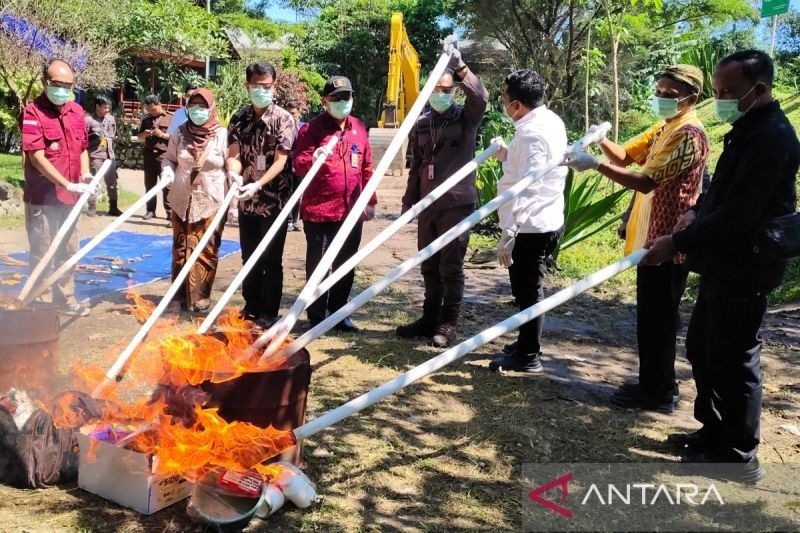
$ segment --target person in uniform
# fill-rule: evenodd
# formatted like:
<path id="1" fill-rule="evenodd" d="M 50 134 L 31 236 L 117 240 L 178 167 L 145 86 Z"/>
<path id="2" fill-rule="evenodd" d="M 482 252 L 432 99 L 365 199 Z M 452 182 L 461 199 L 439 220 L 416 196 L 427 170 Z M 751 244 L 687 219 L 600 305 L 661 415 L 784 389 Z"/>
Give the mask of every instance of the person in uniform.
<path id="1" fill-rule="evenodd" d="M 488 92 L 463 61 L 459 51 L 449 44 L 450 66 L 441 77 L 429 99 L 430 109 L 418 117 L 410 137 L 412 159 L 406 191 L 402 199 L 403 213 L 474 158 L 477 132 L 488 104 Z M 407 338 L 416 337 L 430 338 L 436 347 L 447 347 L 454 339 L 463 298 L 465 278 L 463 267 L 470 234 L 468 230 L 420 265 L 425 287 L 422 317 L 412 323 L 399 326 L 396 331 L 399 336 Z M 474 210 L 478 197 L 473 171 L 418 216 L 418 249 L 423 249 L 466 217 Z M 456 104 L 454 98 L 457 88 L 461 88 L 467 98 L 464 105 Z"/>
<path id="2" fill-rule="evenodd" d="M 303 195 L 301 206 L 301 217 L 306 238 L 306 274 L 309 279 L 372 175 L 372 156 L 367 130 L 362 121 L 351 115 L 353 104 L 353 90 L 350 80 L 342 76 L 334 76 L 326 81 L 323 90 L 324 112 L 310 120 L 300 132 L 296 141 L 294 165 L 298 175 L 305 176 L 317 158 L 321 156 L 332 135 L 338 135 L 338 142 Z M 354 281 L 354 271 L 352 270 L 307 308 L 307 313 L 310 321 L 314 326 L 346 304 Z M 373 195 L 359 221 L 353 228 L 333 262 L 333 269 L 337 268 L 357 252 L 361 239 L 363 221 L 374 218 L 377 197 Z M 334 327 L 340 331 L 353 332 L 359 330 L 348 316 Z"/>
<path id="3" fill-rule="evenodd" d="M 246 262 L 274 223 L 292 192 L 292 175 L 288 161 L 295 135 L 295 126 L 292 116 L 274 102 L 276 71 L 270 63 L 256 61 L 246 68 L 246 85 L 251 103 L 237 111 L 232 118 L 228 129 L 229 151 L 228 167 L 234 179 L 242 185 L 238 200 L 240 241 L 242 250 L 242 261 Z M 282 260 L 287 229 L 283 224 L 253 269 L 244 280 L 242 290 L 245 303 L 241 316 L 267 328 L 277 319 L 282 296 L 283 282 Z"/>
<path id="4" fill-rule="evenodd" d="M 86 127 L 88 136 L 90 161 L 92 170 L 96 173 L 107 159 L 113 161 L 104 176 L 109 202 L 109 209 L 107 215 L 115 217 L 122 214 L 118 207 L 118 179 L 114 149 L 114 145 L 116 138 L 116 122 L 111 110 L 111 102 L 109 98 L 103 95 L 98 95 L 94 100 L 94 112 L 86 115 Z M 96 216 L 96 198 L 94 194 L 88 201 L 88 216 Z"/>
<path id="5" fill-rule="evenodd" d="M 24 153 L 24 191 L 25 225 L 29 243 L 29 266 L 32 271 L 44 256 L 53 238 L 67 219 L 79 196 L 85 193 L 95 194 L 91 185 L 90 162 L 83 108 L 73 101 L 74 73 L 69 64 L 62 60 L 54 59 L 45 64 L 42 77 L 43 93 L 24 108 L 21 121 L 22 149 Z M 52 286 L 52 302 L 61 307 L 62 313 L 71 316 L 87 316 L 91 310 L 80 305 L 75 297 L 74 270 L 70 270 Z M 79 250 L 79 234 L 76 224 L 68 233 L 62 245 L 53 257 L 52 267 L 56 268 Z"/>
<path id="6" fill-rule="evenodd" d="M 157 185 L 161 171 L 162 164 L 169 142 L 170 136 L 167 132 L 172 121 L 173 113 L 164 110 L 157 95 L 148 95 L 145 100 L 145 108 L 146 114 L 141 123 L 137 137 L 144 144 L 143 151 L 144 175 L 145 187 L 148 191 Z M 154 197 L 147 202 L 145 219 L 150 219 L 156 216 L 157 197 Z M 162 191 L 164 208 L 166 212 L 166 218 L 171 221 L 171 212 L 168 198 L 169 194 L 169 186 Z"/>

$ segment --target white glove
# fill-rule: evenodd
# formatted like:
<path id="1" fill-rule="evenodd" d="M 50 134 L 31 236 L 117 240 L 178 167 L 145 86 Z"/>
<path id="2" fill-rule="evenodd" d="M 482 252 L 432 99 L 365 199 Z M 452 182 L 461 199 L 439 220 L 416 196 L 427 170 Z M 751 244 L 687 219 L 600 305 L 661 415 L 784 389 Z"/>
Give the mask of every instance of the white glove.
<path id="1" fill-rule="evenodd" d="M 249 200 L 254 197 L 257 193 L 262 187 L 260 183 L 257 181 L 242 186 L 239 191 L 238 199 L 244 201 Z"/>
<path id="2" fill-rule="evenodd" d="M 599 129 L 599 134 L 596 138 L 596 143 L 599 143 L 607 137 L 608 130 L 604 128 L 600 128 L 600 126 L 592 124 L 588 129 L 587 134 L 598 134 Z"/>
<path id="3" fill-rule="evenodd" d="M 497 247 L 497 260 L 501 267 L 507 268 L 513 264 L 512 254 L 515 243 L 515 237 L 507 231 L 503 231 Z"/>
<path id="4" fill-rule="evenodd" d="M 70 182 L 66 187 L 66 190 L 72 193 L 80 195 L 87 194 L 93 195 L 96 194 L 96 189 L 93 185 L 86 183 L 74 183 Z"/>
<path id="5" fill-rule="evenodd" d="M 169 181 L 167 182 L 171 183 L 174 179 L 174 170 L 170 167 L 166 166 L 162 168 L 161 173 L 159 177 L 159 180 Z"/>
<path id="6" fill-rule="evenodd" d="M 231 184 L 241 188 L 243 184 L 243 179 L 241 175 L 234 171 L 228 171 L 228 174 Z"/>
<path id="7" fill-rule="evenodd" d="M 464 65 L 462 58 L 461 53 L 454 45 L 452 41 L 447 41 L 444 45 L 443 53 L 444 53 L 450 56 L 448 67 L 454 70 L 459 68 Z"/>
<path id="8" fill-rule="evenodd" d="M 495 144 L 499 146 L 498 150 L 493 154 L 494 158 L 502 162 L 506 160 L 507 156 L 508 147 L 506 143 L 502 137 L 499 136 L 494 138 L 490 141 L 491 144 Z"/>
<path id="9" fill-rule="evenodd" d="M 600 159 L 586 152 L 573 152 L 568 155 L 565 165 L 579 172 L 580 172 L 592 169 L 596 170 L 599 167 Z"/>
<path id="10" fill-rule="evenodd" d="M 327 158 L 330 154 L 330 152 L 323 146 L 324 147 L 320 147 L 315 150 L 312 156 L 312 159 L 315 163 L 320 157 L 324 158 Z"/>

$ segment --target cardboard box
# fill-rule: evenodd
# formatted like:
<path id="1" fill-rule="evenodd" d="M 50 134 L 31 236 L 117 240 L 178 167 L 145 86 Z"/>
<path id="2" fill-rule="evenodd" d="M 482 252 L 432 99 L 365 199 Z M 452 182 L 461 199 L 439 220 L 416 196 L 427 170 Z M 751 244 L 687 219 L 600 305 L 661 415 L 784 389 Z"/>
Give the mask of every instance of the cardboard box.
<path id="1" fill-rule="evenodd" d="M 155 460 L 152 456 L 115 446 L 106 442 L 93 439 L 79 432 L 77 436 L 80 449 L 79 471 L 78 482 L 80 488 L 143 514 L 149 515 L 184 499 L 190 495 L 193 485 L 180 476 L 160 476 L 153 474 Z"/>

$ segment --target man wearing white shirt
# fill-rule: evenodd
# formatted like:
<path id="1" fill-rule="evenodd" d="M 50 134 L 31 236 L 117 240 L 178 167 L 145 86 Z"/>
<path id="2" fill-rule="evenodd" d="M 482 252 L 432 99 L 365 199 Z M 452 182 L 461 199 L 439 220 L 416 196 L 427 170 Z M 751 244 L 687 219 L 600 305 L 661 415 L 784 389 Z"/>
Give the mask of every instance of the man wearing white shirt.
<path id="1" fill-rule="evenodd" d="M 499 208 L 501 235 L 497 252 L 500 266 L 508 267 L 513 296 L 520 309 L 527 308 L 543 299 L 543 284 L 547 259 L 554 251 L 563 233 L 564 217 L 564 190 L 568 168 L 558 167 L 534 182 L 514 199 Z M 503 94 L 504 109 L 514 123 L 516 132 L 508 147 L 497 152 L 496 157 L 503 162 L 503 175 L 498 185 L 499 193 L 503 193 L 525 178 L 538 174 L 548 161 L 564 154 L 568 147 L 566 130 L 562 120 L 545 106 L 544 99 L 544 82 L 536 72 L 531 70 L 519 70 L 506 77 Z M 493 371 L 541 372 L 543 368 L 540 359 L 540 342 L 544 317 L 540 316 L 520 328 L 517 341 L 505 347 L 502 355 L 493 359 L 488 367 Z"/>
<path id="2" fill-rule="evenodd" d="M 182 106 L 175 110 L 169 127 L 166 134 L 171 135 L 176 133 L 183 124 L 187 122 L 188 118 L 185 106 Z M 188 102 L 195 90 L 199 88 L 197 85 L 191 84 L 187 84 L 184 88 L 184 97 L 186 102 Z"/>

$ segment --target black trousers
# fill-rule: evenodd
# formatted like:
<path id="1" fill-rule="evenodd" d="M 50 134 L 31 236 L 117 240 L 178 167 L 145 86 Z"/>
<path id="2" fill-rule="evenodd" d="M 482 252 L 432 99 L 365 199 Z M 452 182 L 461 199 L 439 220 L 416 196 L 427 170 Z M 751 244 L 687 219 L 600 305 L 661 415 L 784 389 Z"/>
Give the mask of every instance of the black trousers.
<path id="1" fill-rule="evenodd" d="M 305 221 L 303 227 L 307 241 L 306 264 L 306 280 L 310 278 L 333 239 L 342 226 L 342 222 L 313 222 Z M 354 281 L 355 272 L 352 270 L 343 277 L 327 292 L 323 294 L 307 308 L 307 314 L 310 320 L 317 322 L 323 320 L 328 312 L 333 313 L 346 304 Z M 357 252 L 360 244 L 362 233 L 362 222 L 358 222 L 354 227 L 333 262 L 334 271 Z"/>
<path id="2" fill-rule="evenodd" d="M 296 223 L 300 220 L 299 216 L 300 202 L 297 202 L 292 209 L 289 218 L 289 222 Z M 292 173 L 292 191 L 294 192 L 299 186 L 302 178 L 293 172 Z"/>
<path id="3" fill-rule="evenodd" d="M 157 185 L 161 171 L 161 162 L 155 158 L 149 157 L 146 154 L 143 161 L 144 179 L 146 191 L 150 190 Z M 163 204 L 168 215 L 171 212 L 168 200 L 169 187 L 165 187 L 162 192 Z M 146 211 L 155 213 L 157 205 L 157 196 L 149 200 L 146 205 Z"/>
<path id="4" fill-rule="evenodd" d="M 464 259 L 469 241 L 470 231 L 463 233 L 430 258 L 420 264 L 425 286 L 425 294 L 423 306 L 423 317 L 432 323 L 457 325 L 463 300 L 465 278 L 463 268 Z M 418 216 L 418 250 L 422 249 L 463 220 L 475 209 L 471 204 L 442 210 L 425 210 Z"/>
<path id="5" fill-rule="evenodd" d="M 670 261 L 659 266 L 638 266 L 637 271 L 637 330 L 639 365 L 639 383 L 643 391 L 650 396 L 659 400 L 671 401 L 673 396 L 678 394 L 678 385 L 675 374 L 675 363 L 677 334 L 681 324 L 679 306 L 686 285 L 688 270 L 684 265 L 678 265 Z"/>
<path id="6" fill-rule="evenodd" d="M 694 411 L 695 418 L 703 424 L 701 432 L 716 443 L 711 455 L 716 462 L 747 462 L 756 456 L 760 437 L 760 418 L 762 402 L 762 375 L 760 356 L 762 343 L 759 331 L 767 305 L 767 296 L 771 289 L 744 282 L 719 281 L 702 277 L 698 297 L 689 325 L 686 342 L 687 357 L 690 361 L 697 389 Z"/>
<path id="7" fill-rule="evenodd" d="M 546 259 L 554 252 L 563 233 L 563 228 L 553 232 L 537 233 L 522 233 L 517 235 L 512 254 L 513 263 L 509 268 L 509 273 L 512 293 L 520 310 L 527 308 L 541 301 L 544 297 L 543 287 L 546 270 Z M 541 352 L 540 344 L 545 315 L 541 315 L 519 328 L 517 353 L 536 354 Z"/>
<path id="8" fill-rule="evenodd" d="M 242 290 L 245 303 L 244 313 L 252 317 L 273 319 L 278 316 L 282 296 L 283 280 L 282 259 L 287 232 L 286 224 L 282 224 L 275 236 L 264 252 L 256 265 L 246 277 L 243 283 Z M 247 261 L 277 218 L 280 211 L 276 210 L 274 214 L 267 217 L 250 215 L 239 212 L 239 228 L 243 262 Z"/>

